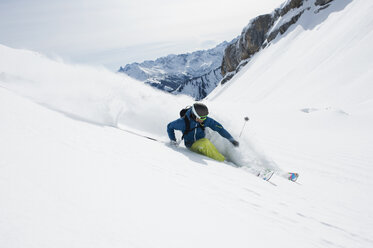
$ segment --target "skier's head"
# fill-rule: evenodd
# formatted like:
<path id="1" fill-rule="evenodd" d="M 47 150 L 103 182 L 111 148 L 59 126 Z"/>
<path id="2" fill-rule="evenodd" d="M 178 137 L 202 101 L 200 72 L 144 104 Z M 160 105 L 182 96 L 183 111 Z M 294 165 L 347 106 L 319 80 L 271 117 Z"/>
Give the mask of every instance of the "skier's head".
<path id="1" fill-rule="evenodd" d="M 193 119 L 198 119 L 202 121 L 206 120 L 208 114 L 209 114 L 207 106 L 201 103 L 194 103 L 192 107 L 192 115 Z"/>

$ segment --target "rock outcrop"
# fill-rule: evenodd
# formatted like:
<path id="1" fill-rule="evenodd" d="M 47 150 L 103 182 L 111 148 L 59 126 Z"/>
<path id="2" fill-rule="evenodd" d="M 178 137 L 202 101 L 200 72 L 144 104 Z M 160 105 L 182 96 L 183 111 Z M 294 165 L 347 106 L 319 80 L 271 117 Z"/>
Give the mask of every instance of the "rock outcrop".
<path id="1" fill-rule="evenodd" d="M 251 21 L 249 25 L 244 28 L 241 35 L 237 41 L 231 44 L 226 48 L 223 59 L 221 71 L 222 70 L 223 77 L 227 72 L 231 72 L 235 70 L 241 61 L 249 58 L 259 50 L 267 37 L 266 35 L 273 24 L 274 20 L 273 16 L 269 14 L 260 16 Z"/>
<path id="2" fill-rule="evenodd" d="M 315 5 L 322 6 L 323 6 L 333 1 L 334 0 L 316 0 Z"/>
<path id="3" fill-rule="evenodd" d="M 293 24 L 299 19 L 303 12 L 298 13 L 292 17 L 290 21 L 283 24 L 275 29 L 274 28 L 275 23 L 279 18 L 284 16 L 294 9 L 300 8 L 303 4 L 303 0 L 291 0 L 281 8 L 277 9 L 271 14 L 261 15 L 251 21 L 243 30 L 240 36 L 235 43 L 230 44 L 226 49 L 224 55 L 221 68 L 223 77 L 230 72 L 235 71 L 242 61 L 248 59 L 262 48 L 264 44 L 269 42 L 276 38 L 279 33 L 284 33 Z"/>
<path id="4" fill-rule="evenodd" d="M 262 15 L 252 20 L 243 30 L 240 36 L 235 41 L 228 45 L 224 53 L 223 59 L 221 67 L 221 72 L 224 78 L 222 79 L 221 84 L 228 82 L 241 68 L 249 62 L 250 58 L 260 50 L 268 46 L 270 42 L 276 39 L 279 34 L 283 34 L 292 26 L 297 23 L 299 19 L 305 12 L 310 10 L 312 6 L 321 6 L 314 11 L 315 15 L 320 11 L 328 7 L 333 0 L 290 0 L 270 14 Z"/>

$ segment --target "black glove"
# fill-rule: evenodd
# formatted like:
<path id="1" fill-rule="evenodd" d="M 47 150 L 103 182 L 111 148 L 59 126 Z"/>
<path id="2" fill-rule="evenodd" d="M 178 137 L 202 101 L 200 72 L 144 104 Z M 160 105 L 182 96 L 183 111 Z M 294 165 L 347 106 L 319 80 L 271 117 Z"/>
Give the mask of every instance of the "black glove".
<path id="1" fill-rule="evenodd" d="M 234 145 L 232 146 L 238 147 L 239 146 L 239 142 L 235 140 L 233 140 L 230 142 Z"/>

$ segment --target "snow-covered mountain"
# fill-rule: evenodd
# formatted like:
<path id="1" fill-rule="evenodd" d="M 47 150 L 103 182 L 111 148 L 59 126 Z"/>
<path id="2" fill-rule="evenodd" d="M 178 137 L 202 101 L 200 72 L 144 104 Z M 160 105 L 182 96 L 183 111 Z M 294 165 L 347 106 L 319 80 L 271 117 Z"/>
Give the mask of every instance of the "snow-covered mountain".
<path id="1" fill-rule="evenodd" d="M 139 83 L 127 76 L 102 69 L 80 65 L 71 65 L 50 59 L 37 53 L 0 46 L 0 247 L 64 247 L 181 247 L 236 247 L 287 247 L 322 248 L 345 247 L 370 248 L 373 244 L 372 175 L 373 113 L 373 51 L 371 43 L 373 39 L 373 2 L 364 0 L 334 0 L 331 5 L 315 14 L 319 7 L 312 4 L 293 26 L 251 57 L 249 62 L 226 84 L 220 84 L 204 101 L 209 107 L 211 117 L 219 121 L 241 144 L 236 148 L 209 129 L 206 134 L 230 162 L 220 163 L 194 153 L 183 147 L 173 148 L 167 145 L 166 124 L 178 117 L 179 110 L 194 100 L 185 96 L 174 96 Z M 301 173 L 297 184 L 274 175 L 269 184 L 248 172 L 252 166 L 270 167 L 278 171 L 295 171 Z M 145 134 L 161 141 L 157 142 L 135 134 Z M 249 116 L 250 120 L 243 130 L 244 116 Z M 232 166 L 232 162 L 243 166 L 239 168 Z"/>
<path id="2" fill-rule="evenodd" d="M 224 42 L 212 49 L 205 51 L 198 51 L 190 54 L 172 55 L 155 60 L 129 64 L 124 67 L 120 67 L 119 72 L 123 72 L 131 77 L 144 82 L 162 90 L 176 94 L 183 94 L 191 96 L 196 100 L 200 100 L 204 98 L 217 86 L 220 81 L 223 84 L 230 80 L 239 70 L 249 62 L 251 57 L 259 51 L 270 45 L 277 38 L 279 40 L 286 31 L 296 25 L 300 17 L 309 11 L 315 15 L 311 18 L 322 21 L 323 15 L 319 13 L 327 8 L 332 4 L 333 0 L 319 0 L 315 1 L 305 0 L 288 0 L 269 14 L 265 14 L 252 19 L 249 23 L 243 30 L 240 36 L 228 43 Z"/>
<path id="3" fill-rule="evenodd" d="M 212 49 L 196 51 L 191 53 L 176 55 L 169 55 L 165 57 L 159 58 L 154 61 L 145 61 L 141 63 L 132 63 L 120 68 L 118 71 L 124 73 L 133 78 L 144 82 L 156 88 L 176 94 L 183 94 L 191 96 L 198 100 L 202 99 L 208 95 L 217 85 L 222 78 L 221 71 L 221 63 L 225 49 L 229 42 L 223 42 Z"/>

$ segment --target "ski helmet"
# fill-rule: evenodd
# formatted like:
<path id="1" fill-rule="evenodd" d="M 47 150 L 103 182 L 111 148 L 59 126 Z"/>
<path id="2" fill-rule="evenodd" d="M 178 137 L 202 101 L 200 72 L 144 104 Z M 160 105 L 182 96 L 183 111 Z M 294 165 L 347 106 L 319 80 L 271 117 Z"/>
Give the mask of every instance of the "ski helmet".
<path id="1" fill-rule="evenodd" d="M 209 114 L 207 106 L 201 103 L 194 103 L 192 109 L 193 114 L 198 118 L 202 120 L 204 120 L 206 119 L 208 114 Z"/>

